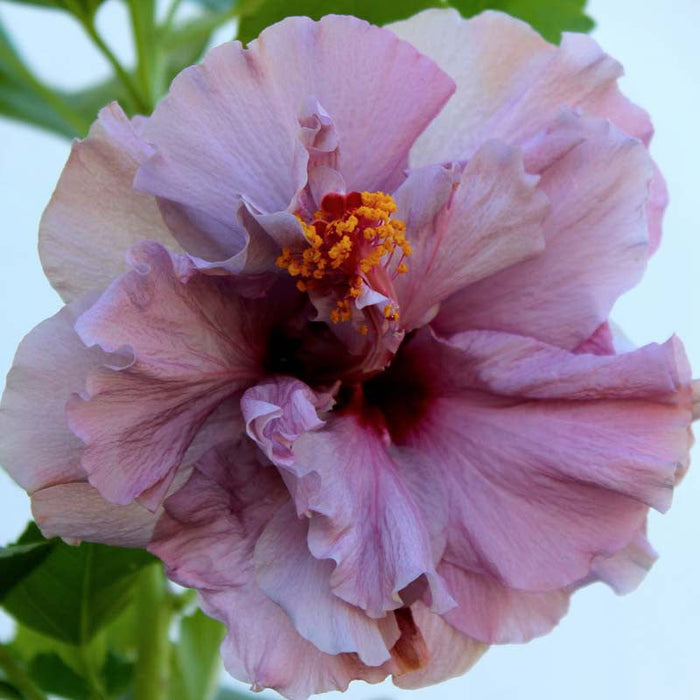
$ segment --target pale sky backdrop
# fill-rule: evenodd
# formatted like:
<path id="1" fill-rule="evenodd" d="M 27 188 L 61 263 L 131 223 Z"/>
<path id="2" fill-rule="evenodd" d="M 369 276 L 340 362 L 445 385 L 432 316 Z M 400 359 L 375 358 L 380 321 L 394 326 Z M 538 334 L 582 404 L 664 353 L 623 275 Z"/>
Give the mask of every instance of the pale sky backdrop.
<path id="1" fill-rule="evenodd" d="M 570 613 L 553 633 L 528 645 L 493 648 L 467 676 L 423 691 L 400 691 L 388 683 L 381 686 L 353 685 L 345 697 L 354 700 L 560 700 L 694 700 L 700 697 L 700 593 L 700 451 L 695 450 L 696 465 L 677 492 L 674 505 L 666 516 L 651 516 L 651 539 L 662 556 L 638 591 L 621 599 L 600 584 L 575 595 Z M 651 112 L 658 132 L 652 150 L 669 182 L 672 203 L 667 213 L 664 242 L 641 285 L 619 302 L 613 316 L 636 344 L 660 341 L 677 332 L 684 341 L 697 376 L 700 372 L 700 328 L 698 324 L 700 241 L 700 141 L 697 130 L 700 107 L 700 1 L 691 0 L 589 0 L 590 13 L 599 23 L 594 35 L 628 70 L 621 85 L 628 95 Z M 0 371 L 4 377 L 19 339 L 35 325 L 59 309 L 59 300 L 43 276 L 36 251 L 37 225 L 69 151 L 68 142 L 28 127 L 0 120 L 0 321 Z M 79 87 L 106 74 L 106 66 L 71 20 L 58 13 L 0 3 L 0 15 L 34 66 L 45 76 L 65 88 Z M 0 544 L 12 540 L 23 528 L 30 514 L 26 495 L 0 471 Z M 100 14 L 99 23 L 119 54 L 128 60 L 131 52 L 121 3 L 108 2 Z M 0 636 L 8 633 L 8 620 L 0 620 Z M 329 694 L 328 699 L 339 700 L 341 694 Z"/>

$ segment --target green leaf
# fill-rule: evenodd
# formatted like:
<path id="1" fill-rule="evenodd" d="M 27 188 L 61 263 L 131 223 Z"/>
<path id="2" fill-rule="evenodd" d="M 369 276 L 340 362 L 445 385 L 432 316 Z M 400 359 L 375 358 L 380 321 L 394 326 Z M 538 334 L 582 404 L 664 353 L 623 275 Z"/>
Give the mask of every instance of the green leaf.
<path id="1" fill-rule="evenodd" d="M 207 9 L 216 12 L 222 12 L 230 10 L 238 4 L 236 0 L 189 0 L 193 3 L 202 6 Z"/>
<path id="2" fill-rule="evenodd" d="M 23 696 L 21 694 L 16 688 L 9 683 L 3 680 L 0 680 L 0 699 L 5 700 L 23 700 Z"/>
<path id="3" fill-rule="evenodd" d="M 34 531 L 38 532 L 38 528 L 32 523 L 28 527 L 17 543 L 8 546 L 0 549 L 0 601 L 2 601 L 6 594 L 25 577 L 44 561 L 53 549 L 55 543 L 48 541 L 31 541 Z"/>
<path id="4" fill-rule="evenodd" d="M 64 136 L 72 137 L 86 131 L 87 125 L 82 122 L 80 116 L 53 91 L 38 80 L 26 66 L 0 21 L 0 114 L 16 120 L 29 123 Z"/>
<path id="5" fill-rule="evenodd" d="M 268 700 L 268 696 L 265 695 L 261 696 L 257 695 L 253 696 L 252 694 L 231 689 L 232 688 L 225 688 L 221 687 L 215 696 L 214 700 L 254 700 Z"/>
<path id="6" fill-rule="evenodd" d="M 28 5 L 64 10 L 76 15 L 80 13 L 81 15 L 90 17 L 94 15 L 99 7 L 106 0 L 4 0 L 10 2 L 17 4 Z"/>
<path id="7" fill-rule="evenodd" d="M 41 654 L 33 658 L 29 666 L 29 674 L 33 681 L 43 690 L 54 695 L 75 700 L 86 700 L 91 697 L 91 690 L 89 684 L 79 675 L 66 665 L 57 654 Z"/>
<path id="8" fill-rule="evenodd" d="M 120 697 L 132 684 L 135 664 L 125 659 L 121 656 L 110 652 L 107 657 L 106 661 L 101 674 L 105 682 L 105 687 L 107 692 L 110 697 Z"/>
<path id="9" fill-rule="evenodd" d="M 450 5 L 457 8 L 464 17 L 469 17 L 488 9 L 500 10 L 524 20 L 529 23 L 547 39 L 556 43 L 560 42 L 562 31 L 588 32 L 593 28 L 594 24 L 593 20 L 585 14 L 586 0 L 449 0 Z"/>
<path id="10" fill-rule="evenodd" d="M 88 543 L 73 547 L 57 541 L 46 559 L 8 593 L 3 602 L 5 609 L 21 623 L 52 638 L 78 646 L 84 646 L 129 603 L 138 572 L 155 559 L 142 550 L 133 550 Z"/>
<path id="11" fill-rule="evenodd" d="M 174 648 L 173 667 L 175 678 L 171 686 L 171 700 L 198 700 L 211 697 L 216 688 L 220 665 L 219 648 L 225 634 L 224 626 L 198 610 L 191 615 L 182 619 L 177 643 Z"/>
<path id="12" fill-rule="evenodd" d="M 288 16 L 303 15 L 316 19 L 330 13 L 352 15 L 365 19 L 374 24 L 381 25 L 397 20 L 406 18 L 420 11 L 431 7 L 442 6 L 441 0 L 358 0 L 260 0 L 256 2 L 251 2 L 243 8 L 239 27 L 238 38 L 245 43 L 257 37 L 264 28 Z"/>

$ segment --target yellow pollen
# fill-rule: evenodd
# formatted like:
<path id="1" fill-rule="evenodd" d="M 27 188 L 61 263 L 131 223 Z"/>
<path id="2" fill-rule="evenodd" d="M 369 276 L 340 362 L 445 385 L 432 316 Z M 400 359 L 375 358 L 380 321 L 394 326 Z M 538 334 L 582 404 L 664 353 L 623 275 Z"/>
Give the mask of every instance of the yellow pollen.
<path id="1" fill-rule="evenodd" d="M 284 248 L 276 261 L 277 266 L 285 270 L 293 277 L 297 277 L 297 289 L 301 292 L 321 289 L 338 297 L 337 305 L 330 313 L 330 320 L 335 324 L 353 319 L 354 301 L 361 296 L 365 284 L 373 285 L 372 270 L 380 266 L 388 269 L 395 255 L 399 255 L 398 265 L 393 262 L 394 274 L 405 274 L 409 268 L 403 259 L 411 255 L 411 246 L 405 237 L 406 223 L 390 218 L 397 210 L 396 203 L 390 195 L 380 192 L 354 192 L 347 195 L 332 194 L 325 197 L 319 210 L 314 213 L 313 221 L 309 223 L 296 214 L 308 246 L 299 250 Z M 398 311 L 389 304 L 382 313 L 387 320 L 394 321 L 398 320 Z M 359 330 L 362 335 L 369 333 L 367 325 L 362 325 Z"/>

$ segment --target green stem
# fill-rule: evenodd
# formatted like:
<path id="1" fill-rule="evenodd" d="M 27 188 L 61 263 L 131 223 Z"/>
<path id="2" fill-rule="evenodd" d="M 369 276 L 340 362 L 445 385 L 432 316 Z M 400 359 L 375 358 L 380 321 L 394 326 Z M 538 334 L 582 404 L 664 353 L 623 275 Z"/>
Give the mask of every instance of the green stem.
<path id="1" fill-rule="evenodd" d="M 170 653 L 169 628 L 171 616 L 171 607 L 167 585 L 161 565 L 150 565 L 143 570 L 136 594 L 136 605 L 138 632 L 137 658 L 134 679 L 134 700 L 167 700 L 168 690 Z"/>
<path id="2" fill-rule="evenodd" d="M 42 98 L 44 102 L 74 130 L 76 136 L 83 137 L 87 134 L 90 126 L 90 121 L 84 118 L 79 112 L 74 109 L 56 92 L 44 84 L 31 74 L 27 74 L 25 78 L 29 86 L 33 92 Z"/>
<path id="3" fill-rule="evenodd" d="M 102 38 L 95 26 L 93 18 L 88 18 L 83 24 L 85 30 L 96 46 L 110 63 L 119 79 L 123 84 L 135 106 L 136 110 L 145 114 L 151 113 L 149 107 L 128 71 L 124 67 L 116 56 Z"/>
<path id="4" fill-rule="evenodd" d="M 160 30 L 163 36 L 169 35 L 173 28 L 175 17 L 182 3 L 182 0 L 173 0 L 169 8 Z"/>
<path id="5" fill-rule="evenodd" d="M 162 81 L 162 59 L 156 25 L 155 16 L 156 9 L 154 0 L 128 0 L 128 4 L 137 56 L 137 77 L 148 108 L 148 114 L 152 109 L 156 100 L 159 96 L 158 92 Z"/>
<path id="6" fill-rule="evenodd" d="M 47 696 L 43 693 L 25 673 L 17 663 L 5 645 L 0 645 L 0 666 L 6 674 L 8 681 L 18 689 L 24 696 L 28 700 L 47 700 Z"/>

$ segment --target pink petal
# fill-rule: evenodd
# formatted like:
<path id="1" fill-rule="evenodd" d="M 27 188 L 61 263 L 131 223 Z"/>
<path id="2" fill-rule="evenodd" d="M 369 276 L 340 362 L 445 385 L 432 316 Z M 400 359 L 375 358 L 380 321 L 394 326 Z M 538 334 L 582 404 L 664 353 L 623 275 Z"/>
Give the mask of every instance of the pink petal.
<path id="1" fill-rule="evenodd" d="M 135 503 L 125 506 L 117 506 L 104 500 L 96 489 L 84 482 L 74 482 L 42 488 L 32 494 L 32 512 L 37 523 L 46 538 L 58 536 L 75 543 L 82 541 L 99 542 L 115 546 L 144 548 L 148 545 L 155 526 L 158 515 Z"/>
<path id="2" fill-rule="evenodd" d="M 440 565 L 439 569 L 458 605 L 445 615 L 445 620 L 465 635 L 490 644 L 523 643 L 549 632 L 555 627 L 568 610 L 570 591 L 563 589 L 544 592 L 532 592 L 508 587 L 489 575 L 468 571 L 445 560 Z"/>
<path id="3" fill-rule="evenodd" d="M 246 391 L 241 400 L 241 409 L 245 418 L 248 435 L 255 440 L 270 460 L 279 466 L 290 467 L 299 476 L 304 475 L 297 471 L 292 447 L 295 441 L 306 432 L 318 429 L 324 425 L 324 421 L 319 418 L 318 411 L 329 410 L 334 402 L 329 395 L 314 392 L 305 384 L 298 380 L 286 377 L 277 377 L 265 381 Z"/>
<path id="4" fill-rule="evenodd" d="M 489 647 L 461 633 L 447 623 L 443 617 L 430 611 L 428 607 L 417 601 L 411 608 L 412 615 L 425 643 L 429 656 L 429 662 L 421 669 L 400 674 L 394 673 L 393 680 L 395 685 L 408 689 L 424 687 L 464 674 L 478 661 Z"/>
<path id="5" fill-rule="evenodd" d="M 434 570 L 434 561 L 441 553 L 433 551 L 432 529 L 426 523 L 412 490 L 423 486 L 406 482 L 401 473 L 401 468 L 387 452 L 379 427 L 361 423 L 357 416 L 330 413 L 325 425 L 315 412 L 328 406 L 328 400 L 292 378 L 281 378 L 257 386 L 247 392 L 241 403 L 249 434 L 283 472 L 291 472 L 299 480 L 291 482 L 291 491 L 299 513 L 306 513 L 311 517 L 308 539 L 310 552 L 319 559 L 333 559 L 337 565 L 331 576 L 332 591 L 342 599 L 366 611 L 371 617 L 380 618 L 388 611 L 403 606 L 401 591 L 423 576 L 428 580 L 434 608 L 446 609 L 453 604 Z"/>
<path id="6" fill-rule="evenodd" d="M 126 269 L 125 254 L 132 245 L 143 239 L 156 239 L 172 250 L 180 250 L 162 219 L 154 198 L 134 191 L 131 186 L 138 165 L 151 155 L 152 149 L 139 138 L 133 126 L 115 102 L 101 110 L 87 138 L 74 142 L 70 156 L 41 222 L 39 248 L 44 269 L 52 284 L 67 302 L 91 290 L 101 290 Z"/>
<path id="7" fill-rule="evenodd" d="M 258 584 L 271 600 L 281 606 L 291 620 L 297 632 L 323 652 L 334 655 L 346 652 L 357 653 L 361 661 L 370 666 L 379 666 L 390 659 L 390 650 L 398 640 L 399 632 L 393 613 L 378 621 L 368 617 L 365 612 L 345 602 L 333 594 L 330 587 L 330 580 L 334 567 L 332 561 L 313 558 L 307 546 L 308 519 L 297 517 L 293 504 L 289 503 L 278 510 L 257 541 L 255 551 L 256 573 Z"/>
<path id="8" fill-rule="evenodd" d="M 226 623 L 229 630 L 221 650 L 227 670 L 238 679 L 249 682 L 258 690 L 268 687 L 278 690 L 287 697 L 301 700 L 310 694 L 335 689 L 344 689 L 354 677 L 376 682 L 387 676 L 387 670 L 364 667 L 355 654 L 326 655 L 299 635 L 283 610 L 266 596 L 256 583 L 253 559 L 255 544 L 275 512 L 289 499 L 276 470 L 261 466 L 256 448 L 245 438 L 239 442 L 219 446 L 200 461 L 187 484 L 167 500 L 163 517 L 159 521 L 150 550 L 164 561 L 169 576 L 181 584 L 202 588 L 199 601 L 206 613 Z"/>
<path id="9" fill-rule="evenodd" d="M 591 568 L 591 577 L 595 580 L 600 580 L 610 585 L 616 593 L 620 595 L 630 593 L 638 587 L 657 559 L 657 554 L 649 542 L 645 533 L 646 527 L 642 527 L 635 535 L 627 546 L 611 556 L 606 557 L 602 556 L 594 558 Z"/>
<path id="10" fill-rule="evenodd" d="M 639 280 L 645 268 L 648 253 L 647 226 L 644 212 L 652 171 L 651 162 L 644 147 L 604 122 L 565 113 L 541 140 L 533 143 L 525 157 L 542 168 L 540 186 L 553 205 L 544 224 L 546 247 L 541 255 L 508 268 L 461 291 L 444 303 L 434 324 L 443 334 L 476 328 L 499 330 L 531 336 L 572 350 L 588 338 L 607 317 L 616 299 Z"/>
<path id="11" fill-rule="evenodd" d="M 355 416 L 335 414 L 324 430 L 303 435 L 294 445 L 295 461 L 319 474 L 318 488 L 309 497 L 309 509 L 313 514 L 309 528 L 309 549 L 318 559 L 333 559 L 337 565 L 331 577 L 332 589 L 337 596 L 377 617 L 402 605 L 401 591 L 422 577 L 429 583 L 428 602 L 439 613 L 454 605 L 434 569 L 435 554 L 427 525 L 412 484 L 402 477 L 401 464 L 392 459 L 378 430 Z"/>
<path id="12" fill-rule="evenodd" d="M 84 298 L 66 306 L 54 316 L 34 328 L 20 344 L 8 377 L 0 408 L 0 431 L 3 437 L 0 443 L 0 463 L 21 486 L 29 492 L 51 485 L 86 479 L 80 464 L 82 444 L 71 432 L 66 421 L 65 406 L 72 393 L 81 390 L 90 371 L 104 363 L 107 356 L 97 348 L 86 349 L 73 329 L 74 320 L 91 304 L 91 298 Z"/>
<path id="13" fill-rule="evenodd" d="M 87 445 L 81 462 L 92 483 L 107 500 L 124 505 L 160 482 L 164 491 L 197 432 L 217 406 L 260 375 L 265 338 L 264 327 L 270 320 L 256 317 L 258 307 L 252 302 L 245 303 L 232 291 L 230 279 L 198 274 L 191 263 L 182 258 L 172 258 L 159 244 L 149 242 L 131 252 L 135 269 L 115 281 L 97 303 L 77 321 L 76 328 L 84 343 L 112 351 L 128 345 L 133 354 L 133 363 L 121 370 L 105 368 L 92 372 L 87 381 L 86 398 L 74 397 L 67 408 L 71 428 Z"/>
<path id="14" fill-rule="evenodd" d="M 470 157 L 484 141 L 495 138 L 514 144 L 523 143 L 555 119 L 562 106 L 575 107 L 594 115 L 610 119 L 625 133 L 648 143 L 652 130 L 647 114 L 620 95 L 616 82 L 623 72 L 619 63 L 605 54 L 593 39 L 581 34 L 565 34 L 560 47 L 547 43 L 527 24 L 502 13 L 489 11 L 469 20 L 463 20 L 455 10 L 428 10 L 405 21 L 392 24 L 390 28 L 440 65 L 457 82 L 457 91 L 446 107 L 418 139 L 410 154 L 412 167 L 438 162 L 449 162 Z"/>
<path id="15" fill-rule="evenodd" d="M 384 667 L 367 667 L 353 654 L 327 655 L 299 635 L 282 609 L 267 598 L 254 583 L 252 571 L 245 569 L 242 573 L 246 582 L 226 591 L 203 591 L 200 595 L 200 604 L 206 613 L 227 625 L 228 631 L 221 650 L 225 668 L 233 677 L 251 684 L 253 691 L 261 691 L 267 688 L 274 689 L 290 700 L 306 700 L 310 695 L 336 690 L 345 691 L 352 680 L 360 679 L 370 683 L 381 682 L 389 673 Z"/>
<path id="16" fill-rule="evenodd" d="M 391 33 L 351 17 L 329 16 L 318 22 L 294 16 L 269 28 L 245 51 L 237 41 L 210 50 L 201 66 L 190 67 L 179 76 L 145 128 L 145 135 L 159 153 L 140 169 L 135 183 L 142 190 L 196 208 L 226 225 L 241 196 L 260 212 L 284 211 L 306 182 L 308 153 L 299 137 L 305 102 L 314 97 L 332 119 L 340 142 L 338 168 L 349 188 L 363 190 L 392 189 L 400 179 L 411 143 L 441 108 L 453 90 L 453 82 L 429 60 Z M 391 116 L 391 128 L 378 125 L 368 132 L 359 112 Z"/>
<path id="17" fill-rule="evenodd" d="M 450 530 L 445 559 L 472 572 L 490 574 L 507 586 L 535 591 L 559 589 L 587 576 L 593 558 L 611 555 L 626 547 L 644 521 L 648 503 L 662 509 L 668 507 L 674 482 L 686 463 L 689 446 L 689 379 L 686 361 L 676 341 L 613 358 L 590 355 L 562 355 L 559 349 L 542 347 L 536 360 L 516 360 L 530 355 L 533 341 L 513 336 L 505 340 L 498 334 L 466 333 L 453 340 L 448 353 L 435 344 L 409 346 L 408 366 L 420 367 L 432 395 L 413 430 L 395 437 L 424 455 L 424 463 L 437 465 L 449 491 Z M 440 371 L 446 380 L 434 381 Z"/>
<path id="18" fill-rule="evenodd" d="M 466 166 L 453 192 L 453 174 L 440 166 L 415 171 L 396 193 L 398 211 L 396 216 L 407 223 L 407 235 L 414 252 L 408 260 L 409 273 L 397 277 L 394 283 L 401 310 L 401 322 L 406 331 L 416 327 L 433 307 L 455 291 L 543 251 L 544 243 L 541 225 L 548 208 L 547 198 L 537 190 L 537 178 L 525 173 L 520 152 L 502 143 L 492 141 L 482 146 Z"/>

